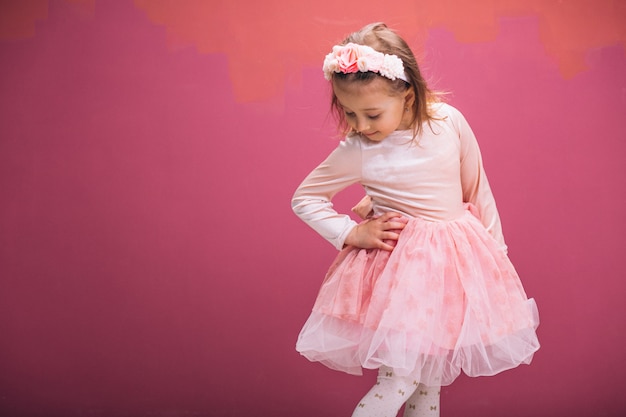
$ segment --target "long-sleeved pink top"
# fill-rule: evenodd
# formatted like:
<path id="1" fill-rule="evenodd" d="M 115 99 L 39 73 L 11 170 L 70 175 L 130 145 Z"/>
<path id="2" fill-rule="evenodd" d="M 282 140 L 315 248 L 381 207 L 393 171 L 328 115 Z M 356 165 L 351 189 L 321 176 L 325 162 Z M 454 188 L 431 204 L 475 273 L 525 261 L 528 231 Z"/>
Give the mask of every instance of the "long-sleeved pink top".
<path id="1" fill-rule="evenodd" d="M 478 210 L 481 221 L 489 233 L 506 249 L 496 204 L 483 168 L 482 159 L 476 138 L 465 118 L 459 111 L 449 104 L 435 104 L 435 121 L 424 125 L 422 133 L 414 140 L 411 131 L 396 131 L 380 142 L 372 141 L 359 135 L 350 135 L 316 168 L 308 175 L 297 189 L 292 200 L 292 208 L 299 217 L 337 248 L 341 249 L 347 236 L 357 224 L 349 215 L 339 213 L 333 209 L 332 199 L 338 192 L 354 183 L 360 183 L 372 199 L 374 214 L 378 215 L 391 211 L 431 221 L 449 221 L 459 218 L 466 209 L 465 203 L 472 203 Z"/>

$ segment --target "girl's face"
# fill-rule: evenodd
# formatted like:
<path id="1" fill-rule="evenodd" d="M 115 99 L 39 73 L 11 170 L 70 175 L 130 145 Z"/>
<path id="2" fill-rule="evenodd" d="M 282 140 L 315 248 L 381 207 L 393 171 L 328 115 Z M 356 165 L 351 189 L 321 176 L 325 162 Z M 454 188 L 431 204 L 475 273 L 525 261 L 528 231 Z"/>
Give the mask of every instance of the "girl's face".
<path id="1" fill-rule="evenodd" d="M 393 94 L 387 81 L 381 77 L 377 77 L 368 84 L 355 82 L 347 83 L 333 83 L 333 89 L 339 103 L 344 112 L 346 121 L 351 128 L 373 141 L 381 141 L 394 131 L 410 129 L 411 109 L 413 95 L 410 89 L 402 93 Z"/>

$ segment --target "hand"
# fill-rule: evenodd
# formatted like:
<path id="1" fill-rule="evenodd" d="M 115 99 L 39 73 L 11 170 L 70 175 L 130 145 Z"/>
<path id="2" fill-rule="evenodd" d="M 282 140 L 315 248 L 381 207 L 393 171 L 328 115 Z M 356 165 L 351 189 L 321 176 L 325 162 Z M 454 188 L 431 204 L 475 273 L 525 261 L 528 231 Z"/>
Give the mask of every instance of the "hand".
<path id="1" fill-rule="evenodd" d="M 368 219 L 363 222 L 352 229 L 345 240 L 345 244 L 365 249 L 376 248 L 391 251 L 397 242 L 401 231 L 409 220 L 398 213 L 389 212 L 379 217 Z"/>
<path id="2" fill-rule="evenodd" d="M 362 219 L 370 218 L 373 214 L 373 205 L 372 200 L 370 196 L 367 195 L 361 199 L 351 210 L 356 214 Z"/>

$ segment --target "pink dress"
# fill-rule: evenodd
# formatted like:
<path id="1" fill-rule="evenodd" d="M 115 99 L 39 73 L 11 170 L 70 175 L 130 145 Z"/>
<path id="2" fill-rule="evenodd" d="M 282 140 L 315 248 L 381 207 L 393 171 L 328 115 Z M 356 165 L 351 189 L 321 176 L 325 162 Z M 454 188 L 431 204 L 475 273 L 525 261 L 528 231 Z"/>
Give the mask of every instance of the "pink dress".
<path id="1" fill-rule="evenodd" d="M 398 375 L 410 375 L 425 385 L 449 385 L 462 371 L 470 376 L 492 375 L 530 361 L 539 345 L 536 334 L 539 318 L 534 300 L 527 297 L 517 274 L 507 255 L 496 205 L 484 172 L 479 149 L 474 135 L 462 114 L 448 104 L 437 104 L 436 117 L 442 119 L 425 126 L 416 143 L 410 131 L 397 131 L 379 143 L 356 135 L 348 136 L 299 186 L 292 200 L 292 207 L 297 215 L 341 251 L 325 277 L 312 311 L 298 338 L 296 349 L 311 361 L 319 361 L 330 368 L 360 375 L 363 368 L 392 367 Z M 360 183 L 373 201 L 375 216 L 390 211 L 399 212 L 409 219 L 393 251 L 343 247 L 346 236 L 357 223 L 347 215 L 336 213 L 330 200 L 336 193 L 354 183 Z"/>

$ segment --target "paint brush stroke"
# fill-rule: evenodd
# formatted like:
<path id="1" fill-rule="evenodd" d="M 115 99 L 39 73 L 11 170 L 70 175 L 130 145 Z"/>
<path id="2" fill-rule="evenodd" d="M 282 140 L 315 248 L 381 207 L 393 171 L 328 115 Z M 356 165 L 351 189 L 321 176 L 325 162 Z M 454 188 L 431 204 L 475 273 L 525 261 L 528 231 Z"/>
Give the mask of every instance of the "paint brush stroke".
<path id="1" fill-rule="evenodd" d="M 251 102 L 282 96 L 285 80 L 299 81 L 302 66 L 317 66 L 331 44 L 339 40 L 348 32 L 367 22 L 382 20 L 399 29 L 419 53 L 431 28 L 444 28 L 453 33 L 457 41 L 465 43 L 493 42 L 500 32 L 500 17 L 536 16 L 539 20 L 539 38 L 548 55 L 554 59 L 564 79 L 570 79 L 587 69 L 586 57 L 589 50 L 605 46 L 626 45 L 626 2 L 619 0 L 477 0 L 470 2 L 455 0 L 397 0 L 393 9 L 380 2 L 372 2 L 364 8 L 361 0 L 346 0 L 338 4 L 334 1 L 298 2 L 287 0 L 212 2 L 197 0 L 174 2 L 166 0 L 133 0 L 134 5 L 145 13 L 149 20 L 166 28 L 170 49 L 194 45 L 200 53 L 227 55 L 229 64 L 229 73 L 238 102 Z M 21 39 L 35 36 L 35 22 L 47 18 L 49 0 L 33 0 L 28 2 L 14 1 L 0 2 L 0 40 Z M 84 14 L 93 16 L 97 0 L 63 0 Z"/>

